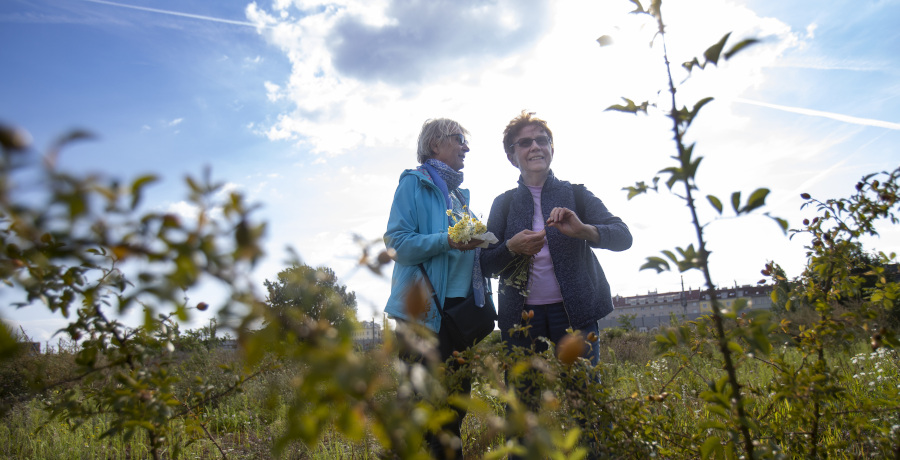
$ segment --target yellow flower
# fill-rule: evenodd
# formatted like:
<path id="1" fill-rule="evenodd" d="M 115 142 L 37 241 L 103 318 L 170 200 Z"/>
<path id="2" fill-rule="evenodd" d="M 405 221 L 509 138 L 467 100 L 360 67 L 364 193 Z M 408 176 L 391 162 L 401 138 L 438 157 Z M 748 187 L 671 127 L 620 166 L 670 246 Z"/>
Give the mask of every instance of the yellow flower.
<path id="1" fill-rule="evenodd" d="M 455 222 L 453 226 L 448 227 L 448 233 L 452 241 L 459 243 L 467 243 L 480 235 L 484 234 L 487 230 L 487 226 L 470 214 L 465 206 L 463 206 L 463 213 L 458 215 L 451 210 L 447 210 L 447 214 Z"/>

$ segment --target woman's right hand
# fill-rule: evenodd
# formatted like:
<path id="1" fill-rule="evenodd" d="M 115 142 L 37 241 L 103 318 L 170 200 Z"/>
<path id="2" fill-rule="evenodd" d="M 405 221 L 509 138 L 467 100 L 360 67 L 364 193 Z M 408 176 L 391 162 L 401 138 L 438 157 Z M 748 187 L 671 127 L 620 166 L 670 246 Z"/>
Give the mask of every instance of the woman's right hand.
<path id="1" fill-rule="evenodd" d="M 536 232 L 527 229 L 519 232 L 507 241 L 506 245 L 509 250 L 517 254 L 529 255 L 534 255 L 540 252 L 545 243 L 546 229 Z"/>

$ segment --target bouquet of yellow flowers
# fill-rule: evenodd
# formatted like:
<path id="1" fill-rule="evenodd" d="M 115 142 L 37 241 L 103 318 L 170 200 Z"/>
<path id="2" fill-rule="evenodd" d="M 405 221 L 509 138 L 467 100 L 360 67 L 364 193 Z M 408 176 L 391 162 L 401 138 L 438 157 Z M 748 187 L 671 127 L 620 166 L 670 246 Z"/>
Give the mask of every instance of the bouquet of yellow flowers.
<path id="1" fill-rule="evenodd" d="M 455 222 L 453 226 L 448 227 L 448 234 L 451 240 L 457 243 L 467 243 L 474 239 L 478 239 L 484 242 L 477 247 L 486 247 L 490 244 L 498 242 L 498 240 L 491 232 L 487 232 L 487 228 L 485 224 L 480 221 L 470 213 L 464 205 L 462 214 L 455 213 L 451 210 L 447 209 L 447 215 Z"/>

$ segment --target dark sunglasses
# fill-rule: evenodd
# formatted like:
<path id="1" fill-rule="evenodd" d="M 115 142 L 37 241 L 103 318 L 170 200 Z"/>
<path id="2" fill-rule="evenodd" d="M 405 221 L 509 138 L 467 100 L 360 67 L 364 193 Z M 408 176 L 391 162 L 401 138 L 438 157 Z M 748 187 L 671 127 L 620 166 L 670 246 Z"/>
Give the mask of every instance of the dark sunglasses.
<path id="1" fill-rule="evenodd" d="M 449 137 L 455 139 L 459 145 L 463 146 L 467 146 L 468 142 L 464 135 L 460 133 L 452 133 L 454 134 L 449 134 L 445 135 L 445 137 Z"/>
<path id="2" fill-rule="evenodd" d="M 547 136 L 538 136 L 534 138 L 523 138 L 516 141 L 508 147 L 512 148 L 512 147 L 516 146 L 523 149 L 531 147 L 532 143 L 536 142 L 539 147 L 545 147 L 552 144 L 552 139 Z"/>

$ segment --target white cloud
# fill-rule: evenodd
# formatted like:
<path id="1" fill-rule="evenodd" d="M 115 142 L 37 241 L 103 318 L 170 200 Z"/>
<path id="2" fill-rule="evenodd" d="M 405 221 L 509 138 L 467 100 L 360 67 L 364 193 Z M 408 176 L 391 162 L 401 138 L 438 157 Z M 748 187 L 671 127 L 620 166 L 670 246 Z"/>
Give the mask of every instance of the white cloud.
<path id="1" fill-rule="evenodd" d="M 269 102 L 275 102 L 284 98 L 286 96 L 282 93 L 280 85 L 267 81 L 264 84 Z"/>
<path id="2" fill-rule="evenodd" d="M 810 23 L 806 28 L 806 39 L 811 40 L 815 38 L 815 32 L 819 26 L 815 23 Z"/>
<path id="3" fill-rule="evenodd" d="M 649 287 L 677 290 L 678 273 L 660 277 L 636 270 L 646 257 L 664 249 L 690 244 L 694 239 L 683 203 L 666 194 L 626 201 L 621 187 L 652 178 L 674 153 L 669 122 L 657 110 L 640 117 L 603 111 L 622 96 L 668 106 L 660 46 L 648 47 L 655 24 L 629 12 L 630 2 L 571 1 L 546 3 L 545 15 L 524 14 L 509 1 L 491 4 L 490 26 L 507 31 L 537 26 L 533 40 L 511 45 L 499 35 L 478 35 L 478 26 L 461 19 L 477 12 L 458 5 L 452 24 L 456 33 L 485 37 L 475 45 L 465 37 L 436 34 L 447 42 L 449 50 L 416 35 L 437 18 L 402 10 L 397 2 L 366 3 L 283 0 L 266 9 L 254 3 L 247 8 L 247 16 L 269 43 L 279 48 L 291 65 L 291 75 L 266 84 L 267 96 L 280 107 L 292 104 L 261 130 L 273 141 L 292 142 L 298 155 L 315 154 L 313 159 L 300 157 L 273 187 L 304 215 L 303 224 L 288 222 L 272 225 L 276 249 L 290 241 L 308 261 L 333 266 L 340 275 L 352 274 L 352 288 L 375 305 L 383 304 L 389 282 L 355 272 L 350 233 L 380 238 L 400 170 L 414 165 L 415 138 L 424 119 L 445 116 L 458 120 L 472 132 L 464 184 L 473 191 L 472 209 L 486 217 L 494 197 L 514 185 L 518 173 L 506 160 L 499 143 L 504 125 L 522 109 L 537 111 L 554 128 L 556 152 L 554 170 L 560 178 L 588 185 L 635 232 L 635 247 L 624 253 L 598 252 L 616 292 L 635 295 Z M 759 15 L 745 6 L 723 0 L 698 0 L 687 6 L 667 3 L 668 47 L 677 84 L 687 76 L 680 66 L 733 30 L 730 45 L 751 36 L 763 39 L 731 60 L 693 74 L 678 93 L 680 104 L 692 105 L 698 97 L 715 96 L 692 127 L 692 137 L 699 140 L 696 153 L 705 157 L 700 178 L 702 191 L 726 198 L 736 189 L 748 194 L 759 186 L 771 187 L 773 211 L 797 213 L 797 186 L 824 186 L 854 173 L 836 152 L 858 133 L 859 127 L 768 126 L 766 116 L 735 100 L 764 101 L 773 76 L 765 70 L 782 65 L 786 53 L 799 60 L 808 43 L 819 38 L 814 27 L 797 32 L 780 19 Z M 769 219 L 763 217 L 714 223 L 709 227 L 715 246 L 713 261 L 721 282 L 755 283 L 764 260 L 778 256 L 790 271 L 802 263 L 802 248 L 796 240 L 789 242 Z M 601 35 L 614 35 L 615 45 L 602 48 L 594 41 Z M 807 123 L 838 122 L 838 118 L 823 119 L 819 113 Z M 697 288 L 702 281 L 686 275 L 685 284 Z M 410 43 L 400 43 L 401 32 L 408 33 Z M 357 43 L 353 50 L 335 44 Z M 702 216 L 713 218 L 704 206 Z"/>
<path id="4" fill-rule="evenodd" d="M 199 214 L 199 209 L 193 204 L 184 201 L 180 201 L 175 203 L 170 204 L 167 209 L 167 212 L 177 215 L 183 220 L 194 220 Z"/>

